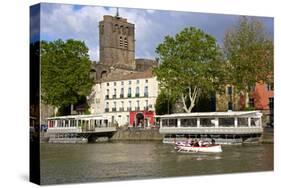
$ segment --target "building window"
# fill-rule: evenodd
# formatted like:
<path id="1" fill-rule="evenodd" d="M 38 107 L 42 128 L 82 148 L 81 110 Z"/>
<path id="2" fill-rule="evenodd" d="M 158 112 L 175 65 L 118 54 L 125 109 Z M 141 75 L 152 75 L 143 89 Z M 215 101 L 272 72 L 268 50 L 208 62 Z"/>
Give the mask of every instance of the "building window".
<path id="1" fill-rule="evenodd" d="M 128 84 L 131 85 L 131 81 L 129 81 Z"/>
<path id="2" fill-rule="evenodd" d="M 122 47 L 123 47 L 123 39 L 121 35 L 119 41 L 119 46 Z"/>
<path id="3" fill-rule="evenodd" d="M 128 42 L 126 36 L 124 39 L 124 47 L 127 48 L 128 48 Z"/>
<path id="4" fill-rule="evenodd" d="M 149 107 L 148 106 L 148 100 L 145 100 L 145 106 L 144 110 L 146 110 L 147 111 Z"/>
<path id="5" fill-rule="evenodd" d="M 128 91 L 128 98 L 132 97 L 131 96 L 131 88 L 129 86 Z"/>
<path id="6" fill-rule="evenodd" d="M 124 81 L 121 81 L 121 85 L 124 85 Z"/>
<path id="7" fill-rule="evenodd" d="M 120 98 L 124 98 L 124 88 L 121 88 Z"/>
<path id="8" fill-rule="evenodd" d="M 109 89 L 107 89 L 107 93 L 105 98 L 108 99 L 109 99 Z"/>
<path id="9" fill-rule="evenodd" d="M 140 81 L 138 80 L 136 82 L 138 85 Z"/>
<path id="10" fill-rule="evenodd" d="M 275 98 L 271 97 L 269 99 L 269 104 L 270 110 L 273 110 L 274 106 L 274 99 Z"/>
<path id="11" fill-rule="evenodd" d="M 124 101 L 121 101 L 121 105 L 120 110 L 121 112 L 124 111 Z"/>
<path id="12" fill-rule="evenodd" d="M 147 97 L 148 97 L 148 86 L 145 86 L 144 91 L 144 96 Z"/>
<path id="13" fill-rule="evenodd" d="M 127 111 L 131 111 L 131 107 L 132 105 L 130 100 L 127 108 Z"/>
<path id="14" fill-rule="evenodd" d="M 105 112 L 109 112 L 109 103 L 107 101 L 106 104 Z"/>
<path id="15" fill-rule="evenodd" d="M 136 97 L 139 97 L 139 87 L 136 87 Z"/>
<path id="16" fill-rule="evenodd" d="M 116 86 L 116 82 L 114 82 L 114 86 Z"/>
<path id="17" fill-rule="evenodd" d="M 228 102 L 228 110 L 233 110 L 233 103 L 232 102 Z"/>
<path id="18" fill-rule="evenodd" d="M 107 87 L 108 86 L 111 84 L 107 83 Z"/>
<path id="19" fill-rule="evenodd" d="M 116 112 L 116 101 L 114 101 L 112 111 L 115 112 Z"/>
<path id="20" fill-rule="evenodd" d="M 114 89 L 113 99 L 114 98 L 115 100 L 116 96 L 116 89 Z"/>
<path id="21" fill-rule="evenodd" d="M 145 80 L 145 83 L 148 83 L 148 80 Z"/>
<path id="22" fill-rule="evenodd" d="M 267 86 L 267 90 L 269 91 L 273 91 L 274 89 L 274 83 L 268 83 Z"/>
<path id="23" fill-rule="evenodd" d="M 136 110 L 140 110 L 140 108 L 139 101 L 137 99 Z"/>

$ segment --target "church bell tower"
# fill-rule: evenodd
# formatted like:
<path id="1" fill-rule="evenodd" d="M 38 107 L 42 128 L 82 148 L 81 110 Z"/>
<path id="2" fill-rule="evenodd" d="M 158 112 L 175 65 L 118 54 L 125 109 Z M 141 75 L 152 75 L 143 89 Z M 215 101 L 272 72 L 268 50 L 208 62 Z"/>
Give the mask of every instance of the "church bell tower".
<path id="1" fill-rule="evenodd" d="M 119 17 L 118 9 L 115 17 L 107 15 L 104 16 L 102 21 L 99 22 L 99 34 L 100 56 L 100 63 L 105 65 L 112 66 L 117 66 L 130 69 L 135 69 L 135 43 L 134 28 L 134 24 L 127 22 L 127 19 Z"/>

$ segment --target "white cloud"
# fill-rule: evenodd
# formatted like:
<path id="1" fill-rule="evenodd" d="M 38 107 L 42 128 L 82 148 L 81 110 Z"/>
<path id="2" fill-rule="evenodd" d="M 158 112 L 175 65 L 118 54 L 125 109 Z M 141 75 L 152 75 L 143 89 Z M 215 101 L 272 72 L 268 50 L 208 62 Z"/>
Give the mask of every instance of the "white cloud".
<path id="1" fill-rule="evenodd" d="M 154 59 L 155 55 L 155 49 L 159 43 L 161 43 L 166 35 L 174 35 L 185 27 L 194 26 L 200 28 L 213 35 L 220 41 L 223 36 L 224 30 L 235 22 L 237 16 L 231 16 L 211 14 L 207 14 L 173 11 L 165 11 L 147 10 L 139 9 L 119 8 L 119 17 L 127 18 L 128 22 L 135 24 L 135 35 L 136 45 L 135 49 L 137 58 L 150 58 Z M 85 42 L 89 49 L 89 53 L 91 60 L 99 61 L 99 42 L 98 23 L 102 20 L 104 15 L 110 15 L 114 16 L 116 13 L 116 8 L 110 8 L 91 6 L 78 6 L 63 4 L 46 4 L 42 3 L 41 22 L 41 32 L 44 40 L 54 40 L 59 38 L 64 39 L 73 38 L 77 40 L 81 40 Z M 273 30 L 272 26 L 270 29 Z"/>
<path id="2" fill-rule="evenodd" d="M 60 38 L 63 39 L 73 38 L 79 40 L 83 40 L 89 48 L 89 54 L 92 60 L 98 61 L 99 55 L 98 48 L 99 50 L 98 34 L 98 23 L 102 20 L 104 15 L 115 15 L 117 9 L 113 8 L 109 8 L 90 6 L 84 6 L 76 10 L 74 5 L 56 4 L 43 4 L 42 8 L 41 19 L 41 30 L 42 36 L 48 40 L 52 40 Z M 129 9 L 119 8 L 119 15 L 122 17 L 127 18 L 128 22 L 135 24 L 135 29 L 136 43 L 141 42 L 148 41 L 150 36 L 153 29 L 153 24 L 148 15 L 154 13 L 154 10 L 148 10 L 146 11 L 134 9 Z"/>

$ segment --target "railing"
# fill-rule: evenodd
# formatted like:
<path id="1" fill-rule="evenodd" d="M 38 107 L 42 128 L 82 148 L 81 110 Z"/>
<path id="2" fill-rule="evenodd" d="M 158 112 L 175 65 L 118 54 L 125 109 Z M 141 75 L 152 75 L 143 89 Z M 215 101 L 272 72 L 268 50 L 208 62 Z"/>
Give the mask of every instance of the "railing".
<path id="1" fill-rule="evenodd" d="M 127 107 L 127 111 L 131 111 L 133 109 L 131 107 Z"/>
<path id="2" fill-rule="evenodd" d="M 114 100 L 116 97 L 116 95 L 111 96 L 113 97 Z"/>
<path id="3" fill-rule="evenodd" d="M 227 127 L 222 127 L 218 128 L 212 127 L 195 127 L 197 128 L 189 127 L 161 127 L 159 131 L 160 133 L 165 134 L 243 134 L 258 133 L 262 133 L 262 128 L 260 127 L 250 127 L 244 128 L 246 127 L 241 128 Z"/>
<path id="4" fill-rule="evenodd" d="M 137 94 L 136 92 L 135 97 L 139 97 L 140 96 L 138 92 Z"/>
<path id="5" fill-rule="evenodd" d="M 148 97 L 148 93 L 146 91 L 144 94 L 144 97 Z"/>
<path id="6" fill-rule="evenodd" d="M 105 108 L 105 112 L 109 112 L 109 108 Z"/>
<path id="7" fill-rule="evenodd" d="M 124 98 L 124 94 L 120 94 L 120 98 Z"/>
<path id="8" fill-rule="evenodd" d="M 112 112 L 116 112 L 116 108 L 112 108 Z"/>
<path id="9" fill-rule="evenodd" d="M 129 98 L 131 98 L 131 94 L 129 92 L 128 97 Z"/>
<path id="10" fill-rule="evenodd" d="M 105 95 L 105 99 L 109 99 L 109 95 Z"/>
<path id="11" fill-rule="evenodd" d="M 118 111 L 123 112 L 124 110 L 124 108 L 122 107 L 118 109 L 120 110 Z"/>

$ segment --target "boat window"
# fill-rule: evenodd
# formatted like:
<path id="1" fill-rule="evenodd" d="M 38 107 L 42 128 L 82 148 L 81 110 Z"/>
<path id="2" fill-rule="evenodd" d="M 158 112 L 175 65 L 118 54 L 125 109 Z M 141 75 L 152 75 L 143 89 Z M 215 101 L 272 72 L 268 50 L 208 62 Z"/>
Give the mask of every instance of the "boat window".
<path id="1" fill-rule="evenodd" d="M 248 127 L 248 118 L 238 118 L 238 127 Z"/>
<path id="2" fill-rule="evenodd" d="M 213 118 L 201 118 L 200 121 L 200 126 L 203 127 L 214 127 L 215 125 L 214 121 L 215 123 L 215 119 Z"/>
<path id="3" fill-rule="evenodd" d="M 162 127 L 176 127 L 177 125 L 177 119 L 163 119 L 162 122 Z"/>
<path id="4" fill-rule="evenodd" d="M 181 121 L 181 127 L 196 127 L 197 125 L 197 119 L 195 118 L 191 118 L 193 119 L 183 119 L 179 120 Z"/>
<path id="5" fill-rule="evenodd" d="M 258 127 L 259 125 L 259 118 L 251 118 L 251 127 Z"/>
<path id="6" fill-rule="evenodd" d="M 219 127 L 234 127 L 234 118 L 219 118 Z"/>

